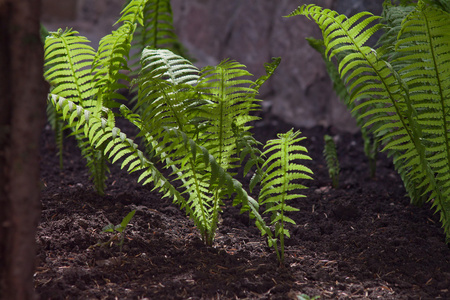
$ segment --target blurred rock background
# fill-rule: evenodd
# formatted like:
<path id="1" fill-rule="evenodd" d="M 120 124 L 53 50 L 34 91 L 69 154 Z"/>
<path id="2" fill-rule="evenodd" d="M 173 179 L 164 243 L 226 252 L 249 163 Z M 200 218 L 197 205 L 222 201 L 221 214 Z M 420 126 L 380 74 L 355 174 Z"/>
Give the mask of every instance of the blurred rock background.
<path id="1" fill-rule="evenodd" d="M 310 48 L 304 37 L 320 38 L 321 34 L 316 24 L 304 17 L 282 18 L 303 4 L 313 3 L 323 7 L 333 9 L 349 16 L 366 9 L 378 15 L 382 12 L 382 0 L 210 0 L 172 0 L 175 27 L 180 40 L 195 58 L 199 67 L 216 64 L 227 57 L 245 64 L 250 72 L 258 77 L 265 73 L 263 64 L 270 61 L 272 57 L 282 57 L 281 63 L 275 74 L 263 87 L 260 98 L 264 100 L 264 107 L 285 120 L 301 127 L 311 127 L 316 125 L 333 126 L 340 130 L 357 131 L 355 122 L 335 95 L 320 55 Z M 42 22 L 50 31 L 68 27 L 78 31 L 92 41 L 92 46 L 96 48 L 101 37 L 111 32 L 112 26 L 119 16 L 124 0 L 43 0 Z"/>

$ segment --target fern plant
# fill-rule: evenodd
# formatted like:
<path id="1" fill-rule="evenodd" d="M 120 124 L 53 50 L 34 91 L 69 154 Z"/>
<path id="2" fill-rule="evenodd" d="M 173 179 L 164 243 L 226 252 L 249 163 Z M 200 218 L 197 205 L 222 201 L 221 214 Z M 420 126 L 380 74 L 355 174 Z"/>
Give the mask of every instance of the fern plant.
<path id="1" fill-rule="evenodd" d="M 339 182 L 340 168 L 339 161 L 337 156 L 336 145 L 333 138 L 329 135 L 325 135 L 324 137 L 324 141 L 325 143 L 323 153 L 325 158 L 329 173 L 329 175 L 332 180 L 332 185 L 335 189 L 339 187 Z"/>
<path id="2" fill-rule="evenodd" d="M 235 176 L 239 167 L 244 164 L 244 175 L 254 168 L 256 175 L 249 185 L 251 189 L 261 182 L 264 160 L 257 141 L 251 135 L 249 122 L 256 120 L 250 113 L 260 108 L 256 97 L 261 86 L 274 72 L 280 61 L 276 59 L 266 65 L 266 74 L 255 81 L 249 79 L 251 75 L 243 64 L 230 60 L 199 70 L 188 60 L 167 49 L 146 48 L 142 50 L 138 77 L 130 83 L 129 54 L 136 29 L 148 18 L 145 13 L 156 11 L 151 5 L 161 4 L 169 1 L 132 0 L 128 2 L 119 19 L 120 27 L 102 39 L 97 51 L 87 45 L 87 39 L 72 30 L 59 31 L 48 34 L 45 44 L 46 70 L 44 74 L 52 87 L 48 99 L 58 117 L 79 141 L 78 145 L 89 166 L 98 191 L 103 192 L 108 163 L 121 163 L 121 167 L 130 173 L 139 172 L 138 183 L 153 184 L 154 188 L 180 206 L 194 222 L 205 244 L 212 245 L 225 199 L 230 199 L 234 205 L 240 205 L 242 213 L 247 211 L 263 235 L 267 235 L 268 243 L 278 252 L 278 241 L 284 250 L 284 237 L 289 232 L 282 225 L 286 218 L 277 218 L 275 234 L 261 215 L 258 201 L 249 196 Z M 142 148 L 116 126 L 116 118 L 127 120 L 139 130 L 138 136 L 145 144 Z M 137 101 L 132 109 L 117 90 L 137 86 Z M 284 184 L 290 188 L 301 186 L 289 183 L 299 177 L 293 174 L 284 178 Z M 291 208 L 284 205 L 276 206 L 270 210 L 274 215 L 278 212 L 282 214 Z M 269 157 L 271 162 L 289 157 L 290 152 L 279 156 L 275 153 Z M 291 138 L 288 150 L 296 148 L 292 144 L 301 139 Z M 160 170 L 157 166 L 170 170 L 168 174 Z M 282 201 L 290 198 L 283 194 Z M 117 99 L 122 99 L 122 104 L 118 103 Z"/>
<path id="3" fill-rule="evenodd" d="M 173 170 L 173 175 L 183 182 L 183 187 L 189 196 L 188 204 L 192 207 L 202 238 L 206 244 L 212 244 L 217 226 L 219 214 L 223 205 L 222 199 L 230 194 L 217 177 L 197 156 L 195 152 L 191 153 L 190 145 L 176 139 L 177 136 L 203 147 L 216 160 L 223 172 L 229 172 L 239 166 L 239 138 L 233 131 L 248 132 L 250 128 L 246 123 L 255 119 L 249 113 L 256 108 L 254 96 L 261 85 L 241 77 L 249 76 L 243 65 L 233 61 L 226 60 L 215 67 L 206 67 L 201 71 L 194 67 L 191 62 L 167 50 L 145 49 L 142 56 L 142 71 L 139 80 L 139 95 L 138 109 L 141 105 L 145 108 L 140 116 L 127 110 L 124 115 L 138 127 L 157 156 Z"/>
<path id="4" fill-rule="evenodd" d="M 300 210 L 292 206 L 288 205 L 287 201 L 297 199 L 305 196 L 297 193 L 297 191 L 307 188 L 297 180 L 312 179 L 308 174 L 313 174 L 310 169 L 296 162 L 296 160 L 308 160 L 312 159 L 308 155 L 304 154 L 307 150 L 306 148 L 296 144 L 305 138 L 300 136 L 300 131 L 294 132 L 291 130 L 284 134 L 279 134 L 277 139 L 268 141 L 264 147 L 263 155 L 267 155 L 268 159 L 264 162 L 263 167 L 265 171 L 262 181 L 262 187 L 259 197 L 260 204 L 265 205 L 267 208 L 264 213 L 272 213 L 271 224 L 275 226 L 275 237 L 278 237 L 280 242 L 280 249 L 274 245 L 279 261 L 284 262 L 284 241 L 285 237 L 290 237 L 289 231 L 285 228 L 287 223 L 295 224 L 295 221 L 288 217 L 285 213 Z"/>
<path id="5" fill-rule="evenodd" d="M 97 247 L 103 247 L 110 246 L 114 243 L 113 242 L 119 239 L 118 243 L 120 252 L 122 252 L 122 248 L 124 243 L 125 237 L 125 232 L 124 232 L 129 223 L 133 217 L 136 211 L 137 210 L 134 210 L 129 213 L 122 220 L 120 224 L 114 225 L 110 223 L 104 227 L 103 226 L 102 232 L 107 233 L 113 233 L 112 237 L 107 241 L 105 242 L 100 242 L 100 241 L 96 244 L 89 247 L 89 249 L 91 249 Z"/>
<path id="6" fill-rule="evenodd" d="M 79 36 L 77 31 L 68 30 L 52 33 L 47 40 L 46 47 L 51 55 L 47 56 L 45 76 L 49 82 L 67 90 L 62 93 L 58 90 L 54 92 L 77 103 L 81 101 L 89 101 L 99 109 L 104 105 L 109 108 L 118 107 L 116 99 L 127 100 L 117 91 L 127 89 L 130 82 L 130 77 L 136 74 L 130 71 L 137 69 L 134 59 L 141 54 L 143 47 L 152 41 L 155 46 L 171 45 L 175 48 L 182 49 L 172 29 L 170 1 L 129 0 L 121 13 L 121 18 L 115 23 L 122 26 L 101 40 L 97 51 L 85 44 L 89 42 L 86 38 Z M 81 139 L 79 134 L 73 133 L 76 137 L 97 191 L 102 195 L 105 187 L 106 174 L 109 172 L 107 159 L 101 155 L 101 151 L 95 151 L 89 147 L 85 140 Z M 59 150 L 61 169 L 62 165 L 63 123 L 50 104 L 47 110 L 50 123 L 54 129 Z M 71 88 L 68 84 L 60 84 L 66 79 L 73 80 Z M 130 51 L 135 53 L 131 58 L 131 66 L 128 66 Z M 43 28 L 42 35 L 49 33 Z M 78 72 L 83 69 L 84 73 Z M 132 43 L 135 37 L 136 42 Z M 70 97 L 67 92 L 71 93 Z"/>
<path id="7" fill-rule="evenodd" d="M 87 67 L 92 65 L 95 55 L 94 49 L 86 44 L 89 42 L 86 38 L 75 35 L 79 32 L 66 29 L 65 31 L 59 30 L 51 34 L 46 38 L 45 45 L 45 65 L 46 69 L 44 76 L 51 86 L 51 92 L 71 100 L 75 103 L 88 106 L 94 105 L 93 98 L 99 89 L 93 87 L 91 70 Z M 106 162 L 102 160 L 102 154 L 86 144 L 82 139 L 80 135 L 72 131 L 85 158 L 96 188 L 99 193 L 103 194 L 107 168 Z M 50 109 L 49 111 L 54 123 L 54 128 L 63 128 L 60 124 L 58 114 Z M 57 140 L 60 141 L 62 148 L 62 130 L 57 133 Z"/>
<path id="8" fill-rule="evenodd" d="M 393 157 L 395 166 L 400 174 L 411 197 L 426 196 L 438 214 L 448 240 L 450 235 L 450 142 L 448 130 L 449 124 L 450 88 L 450 41 L 448 34 L 450 29 L 449 12 L 444 10 L 442 6 L 420 0 L 402 20 L 393 47 L 380 47 L 378 51 L 364 44 L 376 31 L 384 27 L 379 18 L 365 11 L 349 18 L 334 11 L 321 8 L 315 5 L 303 5 L 288 16 L 304 15 L 314 20 L 322 31 L 327 59 L 337 58 L 338 72 L 345 83 L 350 96 L 350 102 L 356 105 L 354 109 L 367 128 L 378 138 L 387 152 Z M 346 56 L 338 57 L 344 51 Z M 389 55 L 386 49 L 393 51 Z"/>

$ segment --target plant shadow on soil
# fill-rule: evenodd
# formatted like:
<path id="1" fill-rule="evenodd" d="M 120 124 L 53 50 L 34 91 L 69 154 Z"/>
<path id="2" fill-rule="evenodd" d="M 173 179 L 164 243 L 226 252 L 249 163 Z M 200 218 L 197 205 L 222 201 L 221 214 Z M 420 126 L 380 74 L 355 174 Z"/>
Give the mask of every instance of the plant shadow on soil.
<path id="1" fill-rule="evenodd" d="M 148 186 L 136 184 L 137 175 L 130 175 L 112 165 L 105 197 L 98 196 L 92 188 L 85 165 L 73 140 L 67 139 L 64 146 L 64 169 L 60 170 L 53 134 L 48 126 L 43 132 L 41 151 L 42 213 L 37 236 L 38 250 L 35 279 L 35 287 L 41 299 L 281 299 L 298 299 L 302 293 L 311 296 L 320 295 L 322 299 L 450 299 L 450 249 L 445 240 L 438 218 L 428 204 L 421 208 L 411 205 L 398 175 L 390 159 L 380 154 L 375 180 L 369 177 L 368 162 L 364 155 L 361 136 L 320 127 L 300 130 L 307 139 L 301 144 L 306 146 L 313 161 L 302 162 L 314 171 L 314 181 L 304 182 L 310 188 L 301 192 L 307 196 L 290 202 L 301 211 L 288 214 L 297 224 L 289 227 L 291 238 L 286 241 L 286 259 L 284 267 L 280 267 L 273 252 L 247 215 L 239 213 L 239 207 L 225 206 L 213 248 L 204 246 L 193 224 L 178 207 Z M 340 187 L 333 190 L 322 153 L 324 133 L 338 137 L 337 148 L 341 166 Z M 105 242 L 111 237 L 100 230 L 109 223 L 118 224 L 133 208 L 137 212 L 125 231 L 126 235 L 122 253 L 117 244 L 101 247 L 91 247 L 100 241 Z M 276 133 L 288 131 L 292 126 L 267 114 L 253 129 L 256 138 L 261 141 L 276 138 Z M 248 184 L 248 177 L 242 181 Z"/>

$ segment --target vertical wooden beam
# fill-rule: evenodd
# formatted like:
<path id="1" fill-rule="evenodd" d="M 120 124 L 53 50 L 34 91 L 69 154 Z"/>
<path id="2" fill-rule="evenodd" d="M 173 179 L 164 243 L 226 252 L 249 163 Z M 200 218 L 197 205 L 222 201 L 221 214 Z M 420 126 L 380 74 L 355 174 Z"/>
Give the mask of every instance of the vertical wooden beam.
<path id="1" fill-rule="evenodd" d="M 35 299 L 33 277 L 35 266 L 35 236 L 40 214 L 39 155 L 39 141 L 45 118 L 45 111 L 47 86 L 43 79 L 43 47 L 39 36 L 40 0 L 0 0 L 0 299 Z"/>

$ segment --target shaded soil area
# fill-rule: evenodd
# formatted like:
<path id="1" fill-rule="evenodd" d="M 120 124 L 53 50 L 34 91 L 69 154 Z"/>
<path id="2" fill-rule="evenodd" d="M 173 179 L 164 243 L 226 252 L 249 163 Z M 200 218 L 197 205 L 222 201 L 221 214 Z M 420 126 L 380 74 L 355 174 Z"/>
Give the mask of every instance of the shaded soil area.
<path id="1" fill-rule="evenodd" d="M 214 245 L 210 248 L 203 245 L 193 224 L 179 208 L 148 187 L 136 183 L 137 175 L 130 175 L 112 166 L 105 197 L 98 196 L 92 188 L 87 170 L 75 143 L 69 139 L 64 146 L 64 169 L 60 170 L 53 134 L 48 127 L 43 133 L 42 150 L 42 216 L 37 235 L 38 251 L 35 279 L 36 289 L 41 299 L 301 299 L 301 295 L 318 296 L 322 299 L 450 299 L 450 249 L 445 240 L 437 215 L 432 214 L 429 203 L 421 208 L 410 205 L 401 181 L 389 159 L 382 155 L 378 159 L 376 178 L 370 178 L 368 163 L 364 155 L 361 136 L 319 127 L 301 130 L 306 138 L 303 142 L 313 160 L 304 163 L 314 171 L 314 181 L 304 182 L 310 188 L 301 192 L 307 196 L 290 202 L 301 211 L 288 214 L 297 224 L 289 227 L 291 238 L 286 241 L 286 258 L 284 266 L 280 266 L 274 253 L 246 214 L 239 214 L 239 207 L 225 206 Z M 332 188 L 322 153 L 324 134 L 332 134 L 337 140 L 338 154 L 341 166 L 340 188 Z M 293 127 L 273 117 L 268 116 L 254 125 L 255 137 L 261 141 L 274 138 L 277 132 L 285 132 Z M 100 242 L 107 242 L 112 234 L 103 233 L 102 228 L 109 223 L 118 224 L 132 209 L 137 211 L 127 228 L 122 252 L 116 240 L 104 246 L 93 246 Z"/>

